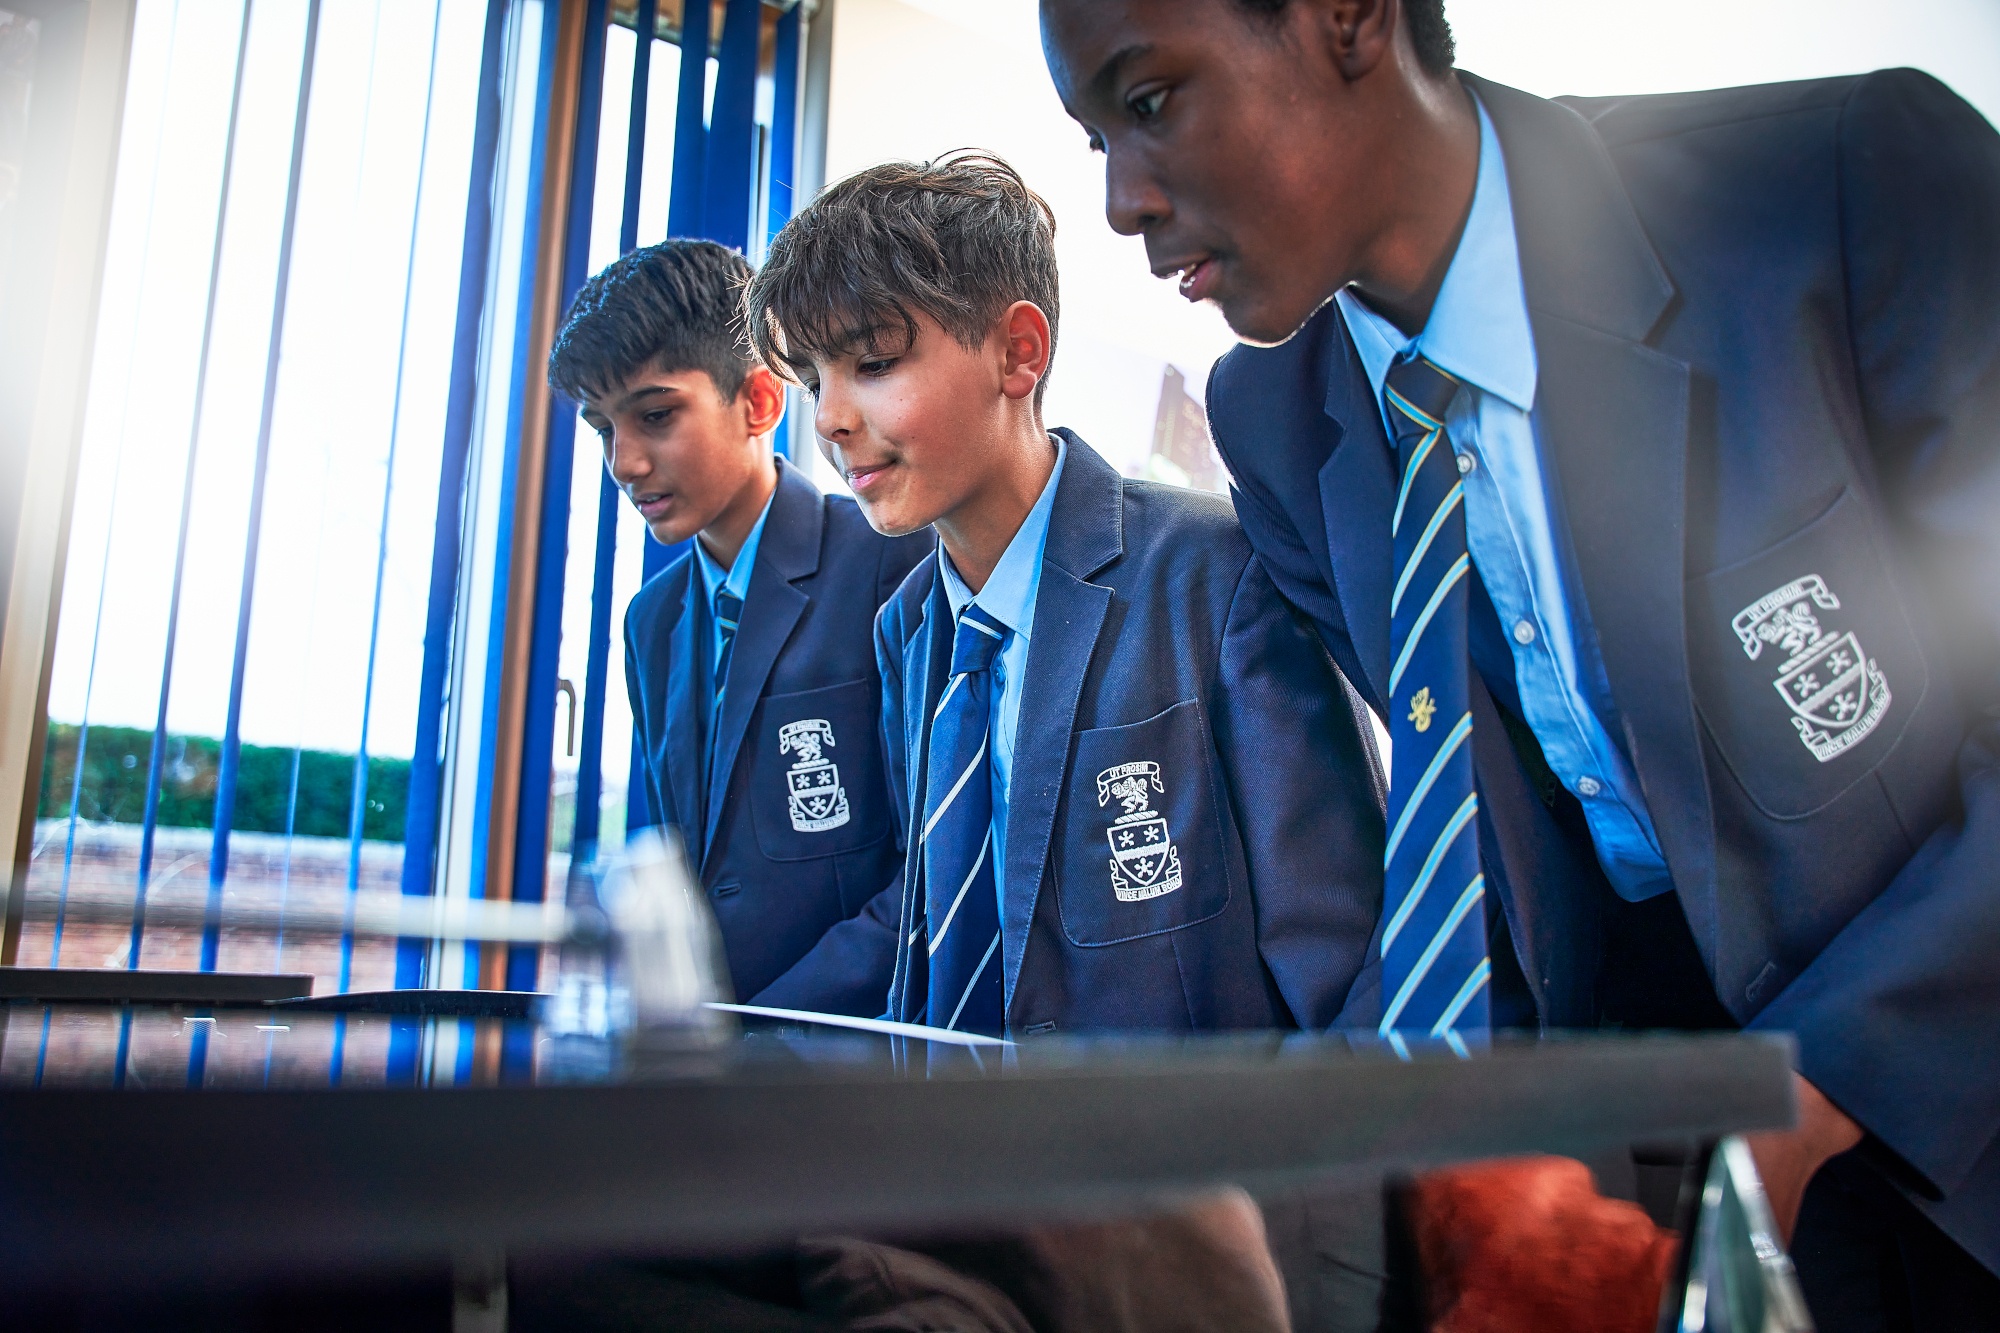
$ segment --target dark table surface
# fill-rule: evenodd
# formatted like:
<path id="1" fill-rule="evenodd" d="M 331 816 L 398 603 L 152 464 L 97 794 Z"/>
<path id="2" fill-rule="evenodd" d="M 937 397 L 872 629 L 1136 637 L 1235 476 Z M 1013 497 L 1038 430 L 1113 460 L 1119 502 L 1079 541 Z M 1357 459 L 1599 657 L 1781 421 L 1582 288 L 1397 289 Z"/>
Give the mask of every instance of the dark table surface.
<path id="1" fill-rule="evenodd" d="M 977 1050 L 796 1025 L 755 1025 L 716 1051 L 633 1065 L 602 1044 L 552 1036 L 524 1022 L 242 1010 L 75 1008 L 9 1005 L 0 1052 L 0 1278 L 112 1272 L 352 1269 L 425 1263 L 468 1253 L 719 1253 L 823 1229 L 898 1230 L 1110 1211 L 1222 1181 L 1273 1190 L 1319 1178 L 1539 1151 L 1588 1156 L 1642 1141 L 1699 1140 L 1790 1121 L 1790 1052 L 1784 1040 L 1740 1035 L 1596 1037 L 1501 1044 L 1463 1059 L 1443 1050 L 1405 1058 L 1337 1037 L 1251 1035 L 1129 1040 L 1042 1039 L 1013 1048 Z"/>

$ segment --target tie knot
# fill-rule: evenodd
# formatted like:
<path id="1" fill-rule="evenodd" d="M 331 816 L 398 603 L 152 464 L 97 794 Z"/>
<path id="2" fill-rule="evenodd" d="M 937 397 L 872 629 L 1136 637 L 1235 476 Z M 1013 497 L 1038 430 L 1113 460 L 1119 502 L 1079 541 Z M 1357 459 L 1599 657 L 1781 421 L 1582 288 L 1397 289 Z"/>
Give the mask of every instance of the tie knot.
<path id="1" fill-rule="evenodd" d="M 720 626 L 724 632 L 733 634 L 738 627 L 744 603 L 742 598 L 723 590 L 718 590 L 715 597 L 715 613 Z"/>
<path id="2" fill-rule="evenodd" d="M 987 670 L 1007 633 L 1007 627 L 973 602 L 967 605 L 959 619 L 955 637 L 951 670 L 953 675 Z"/>
<path id="3" fill-rule="evenodd" d="M 1417 356 L 1393 365 L 1386 378 L 1385 393 L 1398 445 L 1442 427 L 1451 401 L 1459 386 L 1459 382 L 1423 357 Z"/>

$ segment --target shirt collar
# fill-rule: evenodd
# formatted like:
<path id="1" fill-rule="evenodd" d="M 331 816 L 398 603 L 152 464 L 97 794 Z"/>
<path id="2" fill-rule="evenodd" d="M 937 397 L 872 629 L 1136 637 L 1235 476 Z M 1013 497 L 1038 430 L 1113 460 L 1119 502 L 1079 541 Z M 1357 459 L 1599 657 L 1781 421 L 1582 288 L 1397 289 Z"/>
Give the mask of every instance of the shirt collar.
<path id="1" fill-rule="evenodd" d="M 746 598 L 759 543 L 777 493 L 775 485 L 772 492 L 729 570 L 725 572 L 697 536 L 693 542 L 708 599 L 712 605 L 719 588 L 740 599 Z"/>
<path id="2" fill-rule="evenodd" d="M 1426 325 L 1415 338 L 1409 338 L 1346 288 L 1335 296 L 1378 399 L 1392 363 L 1412 349 L 1461 380 L 1502 399 L 1525 412 L 1532 409 L 1537 378 L 1537 366 L 1523 283 L 1504 155 L 1489 115 L 1474 95 L 1480 123 L 1480 156 L 1474 196 L 1459 243 Z"/>
<path id="3" fill-rule="evenodd" d="M 1049 436 L 1057 450 L 1057 459 L 1043 490 L 1009 544 L 988 580 L 976 597 L 961 579 L 943 548 L 939 547 L 939 564 L 952 614 L 955 620 L 972 601 L 1024 640 L 1031 638 L 1036 598 L 1055 496 L 1064 466 L 1066 447 L 1060 435 Z"/>

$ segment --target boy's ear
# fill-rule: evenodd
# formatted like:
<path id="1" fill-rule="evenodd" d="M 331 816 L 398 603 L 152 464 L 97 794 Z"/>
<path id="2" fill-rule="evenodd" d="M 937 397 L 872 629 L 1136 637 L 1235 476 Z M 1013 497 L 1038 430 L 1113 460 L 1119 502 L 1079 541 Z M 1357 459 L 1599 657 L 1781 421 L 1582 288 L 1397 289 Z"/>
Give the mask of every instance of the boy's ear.
<path id="1" fill-rule="evenodd" d="M 1048 317 L 1032 302 L 1023 300 L 1013 303 L 1001 316 L 1000 327 L 1005 343 L 1002 391 L 1009 398 L 1019 400 L 1030 398 L 1047 372 L 1052 354 L 1052 337 Z"/>
<path id="2" fill-rule="evenodd" d="M 765 435 L 775 430 L 785 411 L 785 390 L 782 381 L 767 367 L 759 365 L 749 369 L 737 396 L 744 409 L 748 431 L 751 436 Z"/>

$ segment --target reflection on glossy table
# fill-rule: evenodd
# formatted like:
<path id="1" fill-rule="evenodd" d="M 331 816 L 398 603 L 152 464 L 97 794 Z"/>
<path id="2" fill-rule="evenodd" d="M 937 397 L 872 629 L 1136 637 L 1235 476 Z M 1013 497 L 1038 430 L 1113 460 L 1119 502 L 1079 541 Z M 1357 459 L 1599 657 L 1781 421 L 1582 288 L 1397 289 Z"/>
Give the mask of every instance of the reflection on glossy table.
<path id="1" fill-rule="evenodd" d="M 527 1022 L 298 1012 L 281 1007 L 203 1010 L 8 1005 L 0 1071 L 0 1276 L 334 1270 L 430 1262 L 472 1252 L 701 1254 L 774 1242 L 804 1231 L 898 1229 L 1091 1214 L 1226 1180 L 1265 1190 L 1319 1178 L 1532 1151 L 1588 1155 L 1642 1141 L 1702 1140 L 1790 1121 L 1790 1051 L 1784 1040 L 1749 1036 L 1599 1037 L 1506 1044 L 1464 1060 L 1442 1051 L 1409 1059 L 1334 1037 L 1225 1035 L 1170 1039 L 1040 1039 L 1014 1048 L 977 1050 L 800 1025 L 755 1025 L 722 1050 L 635 1063 L 600 1043 L 552 1037 Z"/>

